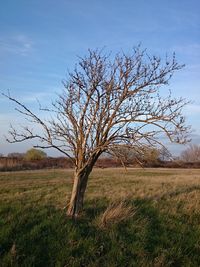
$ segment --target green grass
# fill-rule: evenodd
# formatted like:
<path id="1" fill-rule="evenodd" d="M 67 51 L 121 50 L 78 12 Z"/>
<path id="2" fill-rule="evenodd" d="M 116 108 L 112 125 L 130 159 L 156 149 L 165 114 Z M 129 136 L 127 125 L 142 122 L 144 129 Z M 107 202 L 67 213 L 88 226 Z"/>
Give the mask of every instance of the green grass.
<path id="1" fill-rule="evenodd" d="M 200 266 L 200 170 L 146 169 L 130 169 L 126 171 L 122 169 L 95 169 L 90 178 L 85 201 L 84 213 L 78 221 L 74 222 L 66 217 L 66 205 L 69 198 L 72 184 L 72 171 L 68 170 L 31 171 L 7 173 L 0 173 L 0 266 L 43 266 L 96 267 L 163 266 Z M 116 201 L 121 198 L 127 198 L 130 203 L 137 211 L 135 215 L 126 221 L 112 225 L 108 228 L 102 229 L 98 227 L 97 219 L 106 209 L 110 201 Z"/>

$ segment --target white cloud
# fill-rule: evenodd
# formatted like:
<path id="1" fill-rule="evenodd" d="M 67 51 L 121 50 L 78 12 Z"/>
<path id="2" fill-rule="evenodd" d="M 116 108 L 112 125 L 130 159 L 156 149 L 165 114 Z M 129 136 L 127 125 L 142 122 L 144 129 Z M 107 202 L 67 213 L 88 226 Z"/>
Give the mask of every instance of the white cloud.
<path id="1" fill-rule="evenodd" d="M 20 102 L 30 103 L 33 102 L 37 102 L 37 100 L 42 101 L 44 100 L 46 102 L 45 100 L 50 99 L 50 100 L 56 95 L 50 92 L 36 92 L 38 93 L 33 93 L 25 94 L 22 96 L 20 96 Z"/>
<path id="2" fill-rule="evenodd" d="M 17 100 L 18 100 L 22 103 L 37 103 L 37 101 L 41 101 L 41 105 L 43 103 L 48 103 L 46 102 L 51 103 L 52 99 L 55 99 L 56 94 L 53 92 L 37 92 L 23 93 L 23 95 L 22 96 L 20 92 L 20 97 L 16 94 L 18 93 L 12 93 L 11 91 L 11 96 Z M 5 104 L 10 104 L 11 102 L 5 97 L 1 95 L 0 96 L 0 103 Z M 7 93 L 6 91 L 5 94 Z"/>
<path id="3" fill-rule="evenodd" d="M 186 115 L 200 115 L 200 104 L 191 104 L 187 105 L 184 109 Z"/>
<path id="4" fill-rule="evenodd" d="M 0 41 L 0 47 L 1 53 L 10 53 L 19 55 L 24 56 L 28 55 L 33 48 L 33 41 L 27 36 L 22 34 L 18 34 L 18 35 L 11 36 L 3 38 L 1 36 Z"/>
<path id="5" fill-rule="evenodd" d="M 187 44 L 184 44 L 173 46 L 171 50 L 176 52 L 177 53 L 190 56 L 195 57 L 200 57 L 200 43 L 191 43 Z"/>

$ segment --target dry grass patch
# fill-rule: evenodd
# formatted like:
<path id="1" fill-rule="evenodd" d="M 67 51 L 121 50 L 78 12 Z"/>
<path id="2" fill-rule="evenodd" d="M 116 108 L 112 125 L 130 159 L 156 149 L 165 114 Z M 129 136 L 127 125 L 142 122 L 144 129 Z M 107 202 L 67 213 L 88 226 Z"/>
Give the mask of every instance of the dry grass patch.
<path id="1" fill-rule="evenodd" d="M 124 200 L 120 200 L 120 201 L 111 202 L 105 211 L 97 217 L 96 221 L 99 228 L 104 229 L 116 224 L 120 223 L 127 220 L 131 218 L 135 215 L 136 211 L 136 208 L 131 205 L 128 201 Z"/>
<path id="2" fill-rule="evenodd" d="M 94 169 L 90 178 L 87 190 L 84 209 L 86 214 L 75 223 L 67 218 L 63 206 L 67 203 L 71 192 L 73 175 L 72 170 L 53 170 L 0 173 L 0 266 L 72 266 L 76 267 L 85 266 L 89 267 L 96 266 L 181 266 L 186 267 L 191 266 L 200 267 L 200 226 L 200 170 L 162 169 L 116 169 Z"/>

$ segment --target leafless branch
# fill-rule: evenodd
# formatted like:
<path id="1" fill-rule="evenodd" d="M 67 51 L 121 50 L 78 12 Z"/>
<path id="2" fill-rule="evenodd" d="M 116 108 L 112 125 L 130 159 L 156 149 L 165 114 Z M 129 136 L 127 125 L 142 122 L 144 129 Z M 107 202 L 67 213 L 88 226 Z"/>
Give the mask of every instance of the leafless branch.
<path id="1" fill-rule="evenodd" d="M 149 55 L 140 46 L 133 48 L 133 53 L 128 55 L 123 52 L 116 55 L 114 59 L 110 61 L 110 56 L 98 50 L 93 51 L 89 50 L 88 55 L 82 58 L 79 58 L 79 62 L 74 71 L 70 73 L 67 80 L 63 82 L 64 90 L 57 100 L 53 103 L 51 108 L 42 108 L 41 105 L 39 109 L 52 115 L 48 121 L 42 119 L 8 93 L 3 95 L 17 105 L 16 110 L 30 121 L 39 125 L 42 129 L 42 134 L 33 134 L 34 130 L 24 126 L 21 133 L 11 127 L 10 132 L 11 139 L 8 139 L 9 142 L 20 142 L 29 139 L 38 139 L 41 143 L 37 147 L 48 148 L 54 148 L 74 160 L 77 168 L 82 168 L 90 162 L 91 158 L 95 158 L 105 151 L 110 151 L 118 144 L 128 144 L 138 149 L 140 144 L 162 144 L 158 137 L 163 132 L 169 140 L 173 142 L 184 143 L 188 141 L 189 126 L 185 126 L 185 119 L 182 115 L 182 108 L 189 102 L 182 98 L 176 99 L 172 97 L 170 91 L 168 97 L 162 97 L 161 88 L 169 84 L 171 78 L 175 72 L 181 69 L 183 65 L 178 64 L 174 54 L 163 61 L 158 57 Z"/>

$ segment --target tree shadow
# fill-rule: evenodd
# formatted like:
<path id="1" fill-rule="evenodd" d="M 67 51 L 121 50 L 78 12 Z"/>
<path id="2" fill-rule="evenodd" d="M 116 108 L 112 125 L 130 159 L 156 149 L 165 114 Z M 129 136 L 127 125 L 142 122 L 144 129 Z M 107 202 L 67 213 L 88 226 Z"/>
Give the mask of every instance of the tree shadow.
<path id="1" fill-rule="evenodd" d="M 166 261 L 171 262 L 171 266 L 184 266 L 183 261 L 187 259 L 184 256 L 184 249 L 190 249 L 197 262 L 197 251 L 192 250 L 191 245 L 184 245 L 185 241 L 182 237 L 183 233 L 180 227 L 178 218 L 174 225 L 170 225 L 167 216 L 161 212 L 152 200 L 144 199 L 128 200 L 138 210 L 133 218 L 102 230 L 94 222 L 96 217 L 105 211 L 109 203 L 109 199 L 97 198 L 99 199 L 86 200 L 84 212 L 82 216 L 75 221 L 67 217 L 65 210 L 58 209 L 51 205 L 39 205 L 18 210 L 16 206 L 16 214 L 13 210 L 13 216 L 9 223 L 6 219 L 4 225 L 4 230 L 0 236 L 1 240 L 0 255 L 2 259 L 2 266 L 70 266 L 143 266 L 154 266 L 154 260 L 166 253 L 163 263 L 167 265 Z M 183 248 L 183 251 L 176 252 L 177 247 Z M 165 252 L 170 249 L 175 251 L 171 254 Z M 192 244 L 192 240 L 187 237 L 188 242 Z M 186 232 L 191 236 L 191 232 Z M 199 266 L 194 264 L 192 266 Z"/>
<path id="2" fill-rule="evenodd" d="M 158 199 L 165 199 L 171 197 L 175 197 L 181 194 L 188 193 L 198 190 L 200 190 L 200 185 L 191 185 L 193 186 L 188 186 L 184 188 L 181 188 L 171 192 L 168 192 L 164 194 L 159 197 L 155 198 Z"/>

